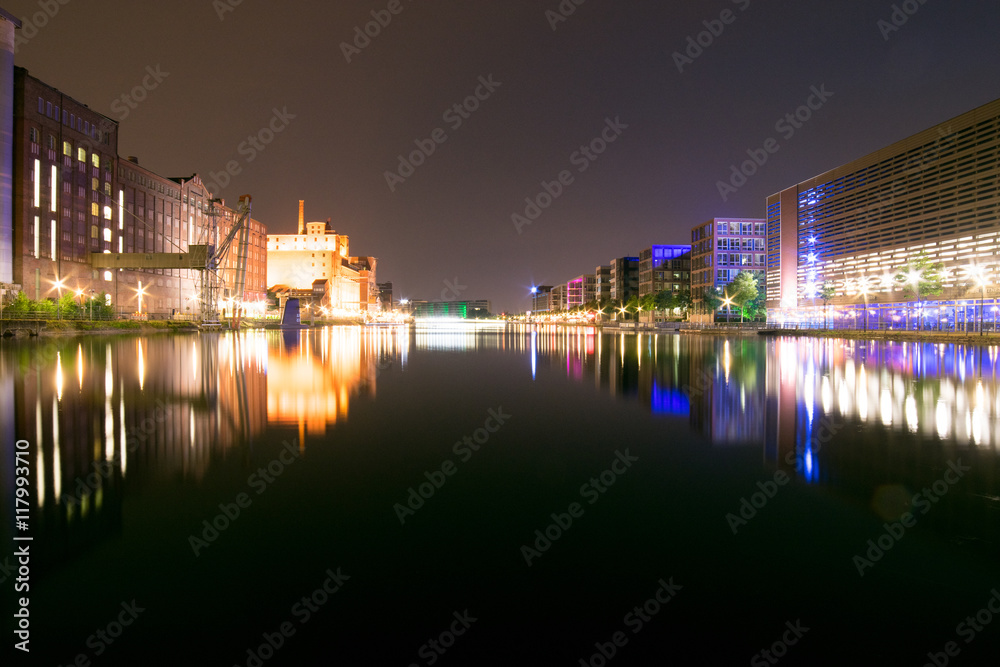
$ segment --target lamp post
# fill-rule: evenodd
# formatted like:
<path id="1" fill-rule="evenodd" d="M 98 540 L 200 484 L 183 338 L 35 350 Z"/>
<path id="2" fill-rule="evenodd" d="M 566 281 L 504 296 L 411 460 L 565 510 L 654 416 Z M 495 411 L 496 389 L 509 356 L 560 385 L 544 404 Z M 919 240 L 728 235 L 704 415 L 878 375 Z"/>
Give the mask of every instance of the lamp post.
<path id="1" fill-rule="evenodd" d="M 986 274 L 985 267 L 976 265 L 971 265 L 965 269 L 969 275 L 978 283 L 981 289 L 981 294 L 979 314 L 979 324 L 980 336 L 984 336 L 983 325 L 983 318 L 985 306 L 985 302 Z"/>
<path id="2" fill-rule="evenodd" d="M 867 333 L 868 305 L 868 296 L 869 282 L 867 277 L 863 277 L 859 282 L 859 287 L 863 296 L 864 300 L 863 325 L 863 331 Z"/>
<path id="3" fill-rule="evenodd" d="M 724 292 L 724 299 L 723 297 L 722 305 L 726 306 L 727 310 L 726 322 L 728 326 L 730 320 L 729 316 L 731 309 L 732 304 L 733 306 L 733 300 L 729 297 L 727 292 Z"/>
<path id="4" fill-rule="evenodd" d="M 58 295 L 57 302 L 57 319 L 61 319 L 61 290 L 64 284 L 62 279 L 58 279 L 60 280 L 55 281 L 54 286 L 56 287 Z"/>

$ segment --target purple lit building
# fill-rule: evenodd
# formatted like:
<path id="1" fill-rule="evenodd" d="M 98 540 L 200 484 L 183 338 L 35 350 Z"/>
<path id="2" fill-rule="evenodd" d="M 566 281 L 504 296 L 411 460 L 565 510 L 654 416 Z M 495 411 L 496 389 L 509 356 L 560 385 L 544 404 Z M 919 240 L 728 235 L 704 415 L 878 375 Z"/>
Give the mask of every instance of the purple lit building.
<path id="1" fill-rule="evenodd" d="M 691 290 L 693 306 L 693 319 L 711 320 L 713 314 L 705 308 L 703 296 L 706 290 L 713 289 L 722 293 L 727 285 L 741 272 L 750 271 L 758 278 L 760 291 L 764 290 L 766 223 L 765 219 L 747 218 L 715 218 L 692 228 L 691 275 Z"/>

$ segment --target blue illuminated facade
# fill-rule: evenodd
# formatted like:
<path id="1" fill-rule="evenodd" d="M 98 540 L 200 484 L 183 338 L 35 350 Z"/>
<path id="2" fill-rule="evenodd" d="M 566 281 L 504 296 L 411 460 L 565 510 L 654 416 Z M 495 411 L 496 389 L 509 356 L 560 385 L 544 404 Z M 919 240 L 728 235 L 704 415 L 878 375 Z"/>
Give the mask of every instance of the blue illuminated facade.
<path id="1" fill-rule="evenodd" d="M 781 191 L 767 199 L 766 286 L 769 318 L 830 326 L 968 329 L 994 320 L 1000 294 L 1000 136 L 1000 104 L 998 100 L 855 161 Z M 941 264 L 941 292 L 916 294 L 922 276 L 913 277 L 915 263 Z M 820 295 L 825 284 L 835 295 L 824 302 Z"/>

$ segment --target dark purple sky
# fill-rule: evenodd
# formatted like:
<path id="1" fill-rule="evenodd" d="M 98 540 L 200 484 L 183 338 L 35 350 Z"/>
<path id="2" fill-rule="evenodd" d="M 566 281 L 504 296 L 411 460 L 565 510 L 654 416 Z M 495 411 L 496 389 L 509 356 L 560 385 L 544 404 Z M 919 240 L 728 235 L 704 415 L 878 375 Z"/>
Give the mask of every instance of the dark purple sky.
<path id="1" fill-rule="evenodd" d="M 17 51 L 16 64 L 102 113 L 120 119 L 126 107 L 119 99 L 144 81 L 148 67 L 168 73 L 122 122 L 120 152 L 167 176 L 223 172 L 231 159 L 242 170 L 220 194 L 232 202 L 243 192 L 254 195 L 254 215 L 273 232 L 294 232 L 298 199 L 305 199 L 307 220 L 333 219 L 336 230 L 350 235 L 352 252 L 379 257 L 378 279 L 394 281 L 397 298 L 489 298 L 497 310 L 524 310 L 530 284 L 561 282 L 653 243 L 686 243 L 692 226 L 716 216 L 763 217 L 765 196 L 1000 97 L 1000 4 L 993 0 L 908 0 L 913 13 L 897 31 L 878 27 L 893 15 L 893 2 L 724 0 L 694 1 L 585 0 L 553 29 L 545 11 L 558 11 L 560 0 L 486 2 L 401 0 L 389 24 L 347 63 L 341 46 L 389 0 L 338 0 L 332 3 L 261 0 L 187 0 L 169 1 L 71 0 Z M 736 192 L 723 201 L 716 183 L 772 136 L 781 148 Z M 519 233 L 510 217 L 567 169 L 573 180 L 542 215 Z M 391 190 L 384 174 L 438 128 L 447 138 L 411 176 Z M 730 24 L 680 72 L 673 56 L 726 9 Z M 812 85 L 833 94 L 792 136 L 775 122 L 807 101 Z M 628 126 L 587 169 L 576 151 L 599 136 L 610 117 Z M 445 111 L 476 91 L 481 76 L 501 84 L 460 125 Z M 240 144 L 269 125 L 277 109 L 295 115 L 262 151 Z M 38 0 L 0 0 L 0 7 L 29 21 L 42 8 Z"/>

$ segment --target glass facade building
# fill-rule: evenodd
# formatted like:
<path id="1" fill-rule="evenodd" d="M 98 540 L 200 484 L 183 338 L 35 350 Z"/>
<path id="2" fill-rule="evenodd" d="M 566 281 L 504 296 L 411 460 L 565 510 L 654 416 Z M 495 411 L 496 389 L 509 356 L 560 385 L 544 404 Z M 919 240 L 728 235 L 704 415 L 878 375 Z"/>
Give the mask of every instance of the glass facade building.
<path id="1" fill-rule="evenodd" d="M 785 190 L 767 198 L 767 253 L 766 284 L 769 319 L 807 323 L 823 321 L 838 326 L 897 327 L 968 330 L 995 321 L 1000 286 L 1000 99 Z M 940 264 L 940 289 L 920 290 L 935 264 Z"/>

